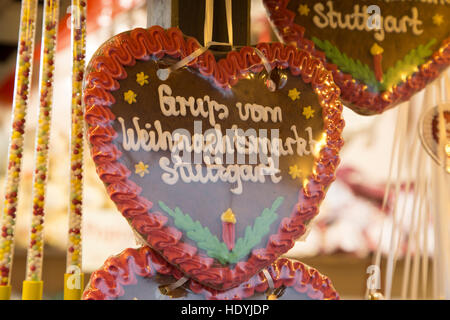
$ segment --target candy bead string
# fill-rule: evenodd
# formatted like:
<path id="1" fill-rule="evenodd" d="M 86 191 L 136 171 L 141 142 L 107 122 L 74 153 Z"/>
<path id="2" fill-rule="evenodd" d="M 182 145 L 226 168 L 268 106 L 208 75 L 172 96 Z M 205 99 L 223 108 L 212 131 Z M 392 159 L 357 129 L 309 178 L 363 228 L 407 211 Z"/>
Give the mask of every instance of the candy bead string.
<path id="1" fill-rule="evenodd" d="M 18 51 L 15 79 L 14 98 L 12 110 L 12 129 L 8 152 L 8 160 L 5 191 L 5 198 L 3 210 L 1 235 L 0 240 L 0 286 L 6 286 L 10 284 L 11 270 L 13 260 L 14 238 L 18 200 L 18 193 L 20 178 L 26 114 L 29 101 L 30 85 L 32 73 L 36 17 L 38 0 L 23 0 L 21 6 L 21 12 Z"/>
<path id="2" fill-rule="evenodd" d="M 67 254 L 67 269 L 69 274 L 72 270 L 73 266 L 80 268 L 82 263 L 81 256 L 81 227 L 82 215 L 83 151 L 84 121 L 82 103 L 82 83 L 85 67 L 86 24 L 86 1 L 80 0 L 72 0 L 72 50 L 73 55 L 72 78 L 72 112 L 70 154 L 71 158 L 70 165 L 70 196 L 69 219 L 68 249 Z"/>
<path id="3" fill-rule="evenodd" d="M 40 102 L 38 122 L 38 126 L 36 134 L 35 167 L 33 182 L 33 203 L 30 240 L 27 257 L 26 280 L 33 281 L 41 280 L 42 271 L 44 218 L 45 190 L 48 172 L 48 154 L 50 133 L 53 96 L 54 68 L 56 45 L 56 41 L 58 26 L 59 0 L 46 0 L 44 4 L 44 15 L 42 44 L 40 67 Z"/>

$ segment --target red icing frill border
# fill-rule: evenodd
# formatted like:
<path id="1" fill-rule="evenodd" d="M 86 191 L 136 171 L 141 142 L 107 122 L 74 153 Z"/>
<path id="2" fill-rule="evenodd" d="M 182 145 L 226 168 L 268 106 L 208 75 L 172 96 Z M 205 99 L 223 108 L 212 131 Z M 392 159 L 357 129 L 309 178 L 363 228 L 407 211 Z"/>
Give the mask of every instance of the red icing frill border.
<path id="1" fill-rule="evenodd" d="M 308 182 L 300 189 L 298 201 L 289 218 L 284 218 L 280 224 L 278 233 L 271 235 L 266 247 L 254 250 L 247 260 L 238 262 L 232 269 L 221 265 L 211 258 L 197 253 L 198 249 L 181 241 L 182 233 L 174 227 L 166 226 L 168 218 L 159 212 L 151 212 L 152 203 L 140 195 L 142 188 L 128 179 L 130 172 L 119 160 L 122 154 L 113 143 L 117 135 L 111 124 L 115 118 L 109 107 L 116 102 L 110 92 L 119 89 L 118 80 L 128 77 L 123 66 L 132 66 L 137 59 L 148 60 L 151 56 L 160 58 L 165 55 L 175 58 L 182 59 L 201 46 L 194 38 L 185 38 L 179 29 L 173 28 L 165 30 L 157 25 L 147 29 L 137 29 L 117 35 L 100 47 L 89 64 L 84 81 L 85 118 L 88 125 L 88 138 L 91 145 L 91 154 L 96 165 L 98 175 L 107 187 L 107 192 L 123 215 L 129 222 L 144 238 L 149 245 L 190 277 L 201 283 L 216 289 L 225 290 L 242 283 L 276 260 L 280 255 L 288 251 L 297 239 L 305 233 L 307 224 L 318 212 L 318 207 L 325 195 L 325 190 L 334 179 L 335 170 L 339 162 L 339 151 L 343 144 L 341 136 L 345 121 L 341 118 L 342 105 L 339 99 L 340 90 L 333 82 L 331 73 L 324 68 L 318 59 L 314 58 L 306 51 L 278 43 L 257 45 L 273 67 L 288 68 L 293 75 L 301 76 L 304 82 L 310 83 L 315 90 L 323 110 L 324 131 L 327 135 L 324 143 L 315 162 L 313 173 Z M 239 52 L 231 51 L 224 60 L 216 61 L 212 52 L 207 51 L 189 63 L 189 67 L 196 69 L 203 75 L 213 78 L 217 86 L 227 89 L 250 72 L 259 72 L 264 68 L 260 58 L 252 47 L 244 47 Z"/>
<path id="2" fill-rule="evenodd" d="M 350 75 L 340 71 L 337 66 L 331 63 L 327 60 L 324 52 L 316 49 L 312 41 L 304 37 L 305 28 L 295 23 L 294 20 L 296 13 L 288 9 L 287 6 L 290 0 L 262 0 L 269 14 L 269 18 L 277 30 L 283 41 L 289 44 L 295 44 L 299 48 L 307 50 L 322 61 L 327 69 L 332 71 L 334 80 L 341 90 L 341 97 L 351 109 L 358 113 L 366 115 L 379 114 L 410 98 L 414 94 L 424 88 L 428 83 L 437 78 L 442 70 L 450 65 L 450 38 L 445 39 L 442 43 L 440 47 L 425 63 L 418 67 L 418 71 L 398 85 L 394 86 L 392 90 L 376 93 L 370 91 L 365 84 L 360 83 Z"/>
<path id="3" fill-rule="evenodd" d="M 157 274 L 173 276 L 177 280 L 184 276 L 180 271 L 168 263 L 158 254 L 148 247 L 142 247 L 138 249 L 127 249 L 117 256 L 108 258 L 100 269 L 92 273 L 89 284 L 83 294 L 83 300 L 114 300 L 124 295 L 125 291 L 124 287 L 138 283 L 138 277 L 152 278 Z M 280 258 L 266 269 L 272 277 L 275 289 L 284 286 L 289 287 L 315 300 L 338 300 L 339 296 L 328 277 L 321 274 L 316 270 L 300 262 L 284 258 Z M 261 272 L 248 281 L 227 291 L 218 291 L 204 286 L 193 280 L 189 280 L 186 285 L 189 290 L 196 294 L 204 296 L 205 300 L 239 300 L 251 297 L 256 293 L 266 292 L 269 287 L 265 274 Z"/>

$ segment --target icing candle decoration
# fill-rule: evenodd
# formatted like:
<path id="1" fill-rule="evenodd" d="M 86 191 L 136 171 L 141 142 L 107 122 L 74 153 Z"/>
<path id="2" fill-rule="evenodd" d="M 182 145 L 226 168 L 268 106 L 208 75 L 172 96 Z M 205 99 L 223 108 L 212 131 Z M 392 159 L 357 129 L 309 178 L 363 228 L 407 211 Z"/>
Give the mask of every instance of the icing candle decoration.
<path id="1" fill-rule="evenodd" d="M 221 55 L 207 51 L 184 67 L 172 71 L 167 79 L 159 79 L 156 71 L 174 64 L 200 47 L 196 39 L 186 38 L 176 27 L 168 30 L 155 26 L 148 29 L 137 29 L 116 36 L 100 47 L 89 64 L 84 81 L 85 116 L 92 157 L 110 196 L 130 224 L 145 242 L 191 278 L 216 289 L 228 289 L 247 280 L 293 246 L 294 240 L 305 233 L 308 223 L 318 212 L 318 207 L 329 184 L 333 181 L 339 150 L 342 144 L 341 133 L 343 126 L 339 90 L 334 84 L 330 73 L 306 51 L 279 44 L 260 44 L 256 47 L 264 54 L 272 68 L 271 79 L 283 79 L 283 85 L 277 84 L 277 90 L 271 92 L 266 86 L 267 72 L 255 49 L 247 47 Z M 290 167 L 296 167 L 295 177 L 290 174 Z"/>
<path id="2" fill-rule="evenodd" d="M 18 201 L 17 195 L 19 186 L 23 145 L 23 136 L 25 128 L 25 120 L 29 99 L 30 84 L 32 76 L 35 30 L 37 7 L 38 0 L 23 0 L 21 7 L 20 27 L 19 36 L 18 52 L 15 77 L 15 90 L 12 113 L 12 130 L 10 140 L 8 155 L 7 175 L 5 190 L 5 199 L 3 208 L 2 225 L 0 240 L 0 286 L 6 286 L 10 284 L 10 274 L 13 256 L 14 238 L 14 234 Z"/>
<path id="3" fill-rule="evenodd" d="M 328 70 L 332 70 L 334 80 L 341 90 L 341 96 L 347 106 L 359 113 L 368 115 L 380 113 L 408 99 L 436 77 L 450 64 L 450 19 L 450 4 L 449 0 L 423 1 L 402 1 L 376 0 L 369 2 L 361 0 L 356 1 L 344 0 L 263 0 L 271 21 L 285 42 L 307 50 L 322 60 Z"/>
<path id="4" fill-rule="evenodd" d="M 44 218 L 45 188 L 47 179 L 48 167 L 48 153 L 50 133 L 53 90 L 53 83 L 54 65 L 59 9 L 59 0 L 46 0 L 44 3 L 44 15 L 40 69 L 40 101 L 38 127 L 36 132 L 35 169 L 33 180 L 33 205 L 30 241 L 27 256 L 26 281 L 40 281 L 42 272 Z"/>
<path id="5" fill-rule="evenodd" d="M 376 43 L 375 42 L 373 46 L 372 46 L 370 51 L 373 56 L 373 63 L 375 76 L 377 80 L 377 81 L 381 82 L 383 79 L 382 62 L 382 58 L 383 48 L 381 47 Z"/>
<path id="6" fill-rule="evenodd" d="M 100 269 L 92 273 L 90 282 L 83 295 L 84 300 L 159 300 L 178 299 L 201 300 L 262 300 L 266 299 L 275 300 L 338 300 L 339 296 L 329 279 L 314 269 L 298 261 L 282 258 L 270 265 L 267 269 L 273 280 L 274 290 L 270 289 L 266 277 L 262 271 L 238 286 L 227 291 L 218 291 L 204 286 L 193 280 L 189 280 L 183 286 L 168 292 L 164 290 L 167 286 L 176 282 L 182 275 L 175 267 L 171 265 L 153 250 L 148 247 L 142 247 L 138 249 L 127 249 L 118 255 L 109 258 Z"/>
<path id="7" fill-rule="evenodd" d="M 222 227 L 222 238 L 227 247 L 230 251 L 234 248 L 235 242 L 235 228 L 236 220 L 235 216 L 230 208 L 229 208 L 221 215 Z"/>
<path id="8" fill-rule="evenodd" d="M 70 195 L 68 251 L 67 252 L 67 273 L 73 272 L 70 266 L 81 268 L 81 232 L 82 210 L 83 154 L 84 118 L 82 104 L 82 83 L 85 67 L 86 27 L 86 2 L 82 0 L 72 0 L 72 51 L 73 55 L 72 76 L 72 113 L 70 155 L 71 155 L 70 168 Z"/>

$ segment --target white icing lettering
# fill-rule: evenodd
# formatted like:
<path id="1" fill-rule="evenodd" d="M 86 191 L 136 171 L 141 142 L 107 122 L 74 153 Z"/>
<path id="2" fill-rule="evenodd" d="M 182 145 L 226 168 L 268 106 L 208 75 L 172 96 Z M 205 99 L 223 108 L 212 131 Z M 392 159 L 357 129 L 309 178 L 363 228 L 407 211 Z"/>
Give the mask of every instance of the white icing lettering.
<path id="1" fill-rule="evenodd" d="M 401 17 L 397 17 L 390 15 L 384 17 L 380 15 L 380 28 L 372 28 L 370 23 L 372 16 L 368 14 L 368 7 L 364 6 L 354 5 L 352 13 L 342 13 L 335 10 L 333 1 L 327 1 L 326 7 L 321 3 L 316 3 L 313 7 L 315 14 L 312 19 L 313 22 L 318 28 L 323 29 L 328 27 L 332 29 L 357 30 L 361 31 L 364 30 L 368 32 L 374 31 L 374 38 L 378 41 L 383 41 L 385 38 L 385 33 L 406 33 L 410 30 L 413 35 L 420 35 L 424 32 L 421 28 L 422 22 L 419 18 L 419 10 L 415 7 L 411 8 L 411 16 L 405 15 Z"/>

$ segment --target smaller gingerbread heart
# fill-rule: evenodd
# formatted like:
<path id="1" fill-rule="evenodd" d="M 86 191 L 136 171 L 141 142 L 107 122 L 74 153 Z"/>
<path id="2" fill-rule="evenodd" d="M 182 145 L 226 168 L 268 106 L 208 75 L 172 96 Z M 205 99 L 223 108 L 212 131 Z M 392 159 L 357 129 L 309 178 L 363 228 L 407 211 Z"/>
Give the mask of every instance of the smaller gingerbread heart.
<path id="1" fill-rule="evenodd" d="M 419 132 L 422 144 L 429 155 L 441 166 L 443 160 L 446 165 L 446 169 L 449 174 L 450 172 L 450 103 L 444 103 L 439 106 L 436 106 L 425 111 L 421 117 L 419 124 Z M 444 143 L 444 159 L 442 159 L 438 152 L 438 148 L 440 143 L 439 138 L 439 134 L 440 130 L 439 125 L 439 110 L 443 110 L 444 130 L 446 134 L 446 143 Z"/>
<path id="2" fill-rule="evenodd" d="M 335 81 L 342 91 L 342 98 L 346 105 L 359 113 L 368 115 L 380 113 L 408 99 L 414 94 L 422 89 L 450 65 L 450 4 L 447 0 L 423 1 L 356 0 L 264 0 L 269 17 L 277 32 L 286 43 L 294 44 L 309 51 L 323 61 L 327 69 L 331 70 Z"/>
<path id="3" fill-rule="evenodd" d="M 118 255 L 107 259 L 102 267 L 92 273 L 89 284 L 83 294 L 83 300 L 141 300 L 174 299 L 205 300 L 260 300 L 271 299 L 304 300 L 337 300 L 339 296 L 329 279 L 321 274 L 316 270 L 298 261 L 284 258 L 279 259 L 266 269 L 273 283 L 269 284 L 265 274 L 261 272 L 237 287 L 226 291 L 218 291 L 204 286 L 193 280 L 184 281 L 182 285 L 172 288 L 177 281 L 183 280 L 183 275 L 153 250 L 148 247 L 142 247 L 138 249 L 127 249 Z"/>

